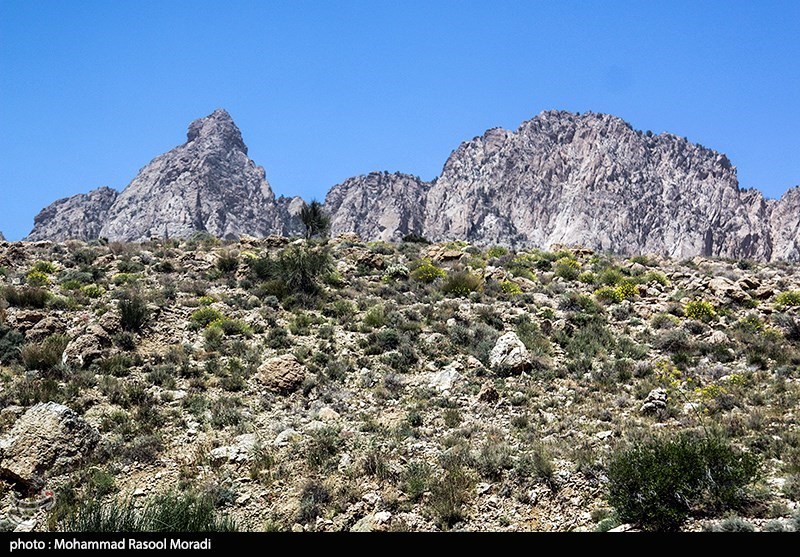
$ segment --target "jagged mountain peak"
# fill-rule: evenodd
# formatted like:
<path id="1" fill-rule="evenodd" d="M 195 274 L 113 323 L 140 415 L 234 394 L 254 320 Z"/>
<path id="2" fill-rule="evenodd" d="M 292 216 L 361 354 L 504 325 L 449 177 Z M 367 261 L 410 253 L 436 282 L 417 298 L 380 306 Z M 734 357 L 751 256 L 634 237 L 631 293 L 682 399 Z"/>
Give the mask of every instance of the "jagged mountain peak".
<path id="1" fill-rule="evenodd" d="M 187 142 L 194 142 L 198 140 L 209 140 L 215 142 L 219 142 L 222 146 L 240 150 L 246 154 L 247 148 L 243 140 L 241 132 L 230 115 L 225 109 L 219 108 L 206 117 L 200 118 L 193 121 L 189 126 L 187 134 Z"/>
<path id="2" fill-rule="evenodd" d="M 676 257 L 707 256 L 763 259 L 800 259 L 800 190 L 791 190 L 779 200 L 765 200 L 759 192 L 740 189 L 734 166 L 725 155 L 671 133 L 643 132 L 617 116 L 602 113 L 547 110 L 520 124 L 516 130 L 493 128 L 459 145 L 448 157 L 439 176 L 428 181 L 403 173 L 373 172 L 345 180 L 328 191 L 326 202 L 334 234 L 353 231 L 366 239 L 398 240 L 408 233 L 422 234 L 435 241 L 466 240 L 475 243 L 547 248 L 554 244 L 578 244 L 595 249 L 620 253 L 658 253 Z M 117 198 L 102 192 L 61 200 L 41 212 L 29 239 L 61 239 L 77 232 L 87 240 L 97 233 L 110 239 L 138 241 L 155 236 L 184 237 L 200 230 L 228 239 L 243 234 L 258 236 L 296 232 L 298 225 L 296 215 L 303 202 L 300 198 L 275 199 L 263 169 L 250 160 L 240 131 L 227 111 L 220 109 L 189 124 L 186 143 L 152 160 Z"/>

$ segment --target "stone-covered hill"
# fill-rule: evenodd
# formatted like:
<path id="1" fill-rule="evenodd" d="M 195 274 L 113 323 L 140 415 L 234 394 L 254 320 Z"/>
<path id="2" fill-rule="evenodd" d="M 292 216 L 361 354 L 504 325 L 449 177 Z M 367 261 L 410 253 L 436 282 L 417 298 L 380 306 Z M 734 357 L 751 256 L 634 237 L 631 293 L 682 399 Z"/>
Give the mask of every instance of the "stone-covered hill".
<path id="1" fill-rule="evenodd" d="M 134 244 L 95 242 L 0 243 L 0 526 L 9 529 L 63 529 L 92 500 L 107 508 L 130 498 L 138 508 L 171 489 L 198 494 L 245 530 L 605 530 L 620 523 L 608 498 L 610 463 L 622 451 L 654 436 L 716 434 L 738 452 L 759 459 L 761 476 L 736 493 L 737 504 L 695 507 L 683 529 L 698 529 L 734 513 L 760 529 L 796 528 L 800 489 L 800 269 L 797 265 L 703 258 L 615 257 L 585 249 L 519 250 L 454 243 L 444 244 L 364 242 L 348 234 L 324 243 L 275 237 L 223 243 L 209 236 Z"/>
<path id="2" fill-rule="evenodd" d="M 656 253 L 681 258 L 697 255 L 764 260 L 798 260 L 800 256 L 800 189 L 789 190 L 780 200 L 766 200 L 758 191 L 740 189 L 735 168 L 724 155 L 668 133 L 657 135 L 638 131 L 619 118 L 605 114 L 547 111 L 522 124 L 516 131 L 493 129 L 459 146 L 446 161 L 440 176 L 429 183 L 408 174 L 379 172 L 353 177 L 331 188 L 325 200 L 334 233 L 352 232 L 370 240 L 397 241 L 412 233 L 437 241 L 468 241 L 475 244 L 548 249 L 553 244 L 580 245 L 621 254 Z M 120 194 L 107 188 L 55 202 L 38 215 L 28 240 L 93 239 L 144 241 L 153 238 L 186 238 L 199 231 L 234 240 L 243 234 L 259 237 L 297 233 L 301 198 L 275 200 L 262 168 L 249 159 L 240 131 L 226 111 L 219 110 L 190 124 L 186 143 L 152 160 Z"/>

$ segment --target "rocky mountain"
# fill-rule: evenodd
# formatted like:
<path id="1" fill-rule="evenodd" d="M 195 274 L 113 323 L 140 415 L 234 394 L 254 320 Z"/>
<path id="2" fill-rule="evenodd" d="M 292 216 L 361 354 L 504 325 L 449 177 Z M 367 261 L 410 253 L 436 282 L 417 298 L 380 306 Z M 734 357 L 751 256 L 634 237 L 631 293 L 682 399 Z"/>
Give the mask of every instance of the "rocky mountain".
<path id="1" fill-rule="evenodd" d="M 448 158 L 439 177 L 430 182 L 402 173 L 377 172 L 350 178 L 332 188 L 325 199 L 334 234 L 353 232 L 367 239 L 398 240 L 411 231 L 436 241 L 463 240 L 482 245 L 495 244 L 548 248 L 554 244 L 579 245 L 623 254 L 654 253 L 684 258 L 696 255 L 767 260 L 775 258 L 800 259 L 800 195 L 793 189 L 779 201 L 767 200 L 757 191 L 740 189 L 735 169 L 726 156 L 668 133 L 657 135 L 638 131 L 619 118 L 605 114 L 547 111 L 522 124 L 515 132 L 496 128 L 460 145 Z M 295 234 L 301 229 L 296 216 L 304 202 L 298 197 L 275 199 L 262 169 L 249 159 L 240 131 L 226 111 L 219 110 L 190 124 L 186 143 L 152 160 L 118 196 L 108 188 L 58 201 L 37 215 L 29 240 L 106 237 L 113 240 L 140 241 L 155 237 L 185 237 L 201 230 L 228 239 L 246 235 Z"/>
<path id="2" fill-rule="evenodd" d="M 57 241 L 69 239 L 89 240 L 98 238 L 102 224 L 108 219 L 109 210 L 119 196 L 118 192 L 108 187 L 102 187 L 85 194 L 80 194 L 58 200 L 41 211 L 34 219 L 34 226 L 33 230 L 26 239 L 30 241 L 46 240 Z"/>
<path id="3" fill-rule="evenodd" d="M 440 176 L 432 183 L 409 182 L 402 176 L 384 176 L 381 195 L 374 195 L 375 183 L 364 178 L 351 179 L 331 191 L 329 207 L 340 231 L 356 232 L 367 238 L 395 238 L 412 230 L 436 241 L 461 239 L 480 244 L 498 244 L 547 248 L 554 244 L 574 244 L 621 253 L 657 253 L 680 257 L 699 255 L 739 258 L 769 259 L 772 255 L 772 237 L 781 235 L 789 220 L 798 226 L 798 211 L 792 212 L 791 201 L 779 205 L 767 203 L 758 191 L 740 191 L 735 169 L 725 156 L 670 134 L 642 133 L 615 116 L 550 111 L 522 124 L 516 132 L 496 128 L 459 146 L 448 159 Z M 374 217 L 399 200 L 415 200 L 404 204 L 404 218 L 389 218 L 377 223 Z M 351 203 L 340 203 L 342 188 L 346 194 Z M 787 246 L 778 257 L 794 254 Z"/>
<path id="4" fill-rule="evenodd" d="M 335 235 L 346 232 L 353 232 L 364 238 L 379 239 L 386 241 L 400 240 L 407 232 L 424 230 L 424 208 L 429 184 L 417 177 L 399 173 L 374 172 L 367 175 L 351 178 L 331 189 L 326 198 L 325 204 L 332 217 L 331 232 Z"/>
<path id="5" fill-rule="evenodd" d="M 1 231 L 0 234 L 0 241 L 5 241 L 5 238 Z"/>
<path id="6" fill-rule="evenodd" d="M 111 240 L 143 241 L 153 237 L 185 237 L 201 230 L 222 238 L 238 238 L 241 234 L 262 235 L 286 233 L 290 215 L 280 209 L 262 168 L 249 159 L 240 131 L 226 111 L 217 110 L 210 115 L 192 122 L 188 130 L 186 143 L 152 160 L 120 194 L 106 188 L 88 194 L 59 201 L 48 207 L 36 218 L 34 229 L 27 239 L 62 239 L 68 237 L 87 239 L 105 237 Z"/>
<path id="7" fill-rule="evenodd" d="M 800 260 L 800 187 L 794 187 L 788 191 L 777 201 L 771 201 L 769 214 L 770 220 L 770 228 L 772 232 L 773 252 L 773 258 L 796 261 Z"/>

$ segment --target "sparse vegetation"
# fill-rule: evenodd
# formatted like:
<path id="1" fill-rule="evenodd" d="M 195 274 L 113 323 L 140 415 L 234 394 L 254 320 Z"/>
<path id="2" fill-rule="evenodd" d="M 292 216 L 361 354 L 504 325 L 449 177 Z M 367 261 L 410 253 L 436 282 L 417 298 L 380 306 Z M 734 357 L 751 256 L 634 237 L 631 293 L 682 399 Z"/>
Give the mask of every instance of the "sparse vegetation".
<path id="1" fill-rule="evenodd" d="M 62 403 L 98 430 L 100 439 L 90 452 L 71 442 L 76 461 L 60 470 L 45 470 L 45 489 L 56 487 L 56 507 L 36 515 L 35 529 L 154 529 L 142 512 L 164 493 L 184 494 L 156 512 L 179 529 L 191 524 L 248 529 L 330 531 L 354 528 L 380 530 L 607 530 L 626 522 L 648 530 L 699 529 L 792 531 L 800 489 L 800 430 L 794 415 L 800 396 L 800 320 L 793 296 L 800 288 L 797 265 L 698 258 L 683 262 L 661 257 L 621 257 L 562 246 L 549 251 L 451 243 L 360 241 L 356 238 L 222 240 L 200 234 L 194 238 L 127 244 L 117 242 L 13 243 L 0 246 L 0 439 L 2 443 L 36 403 Z M 16 499 L 26 499 L 17 483 L 0 481 L 0 528 L 7 529 Z M 512 333 L 522 372 L 511 373 L 496 347 L 500 337 Z"/>

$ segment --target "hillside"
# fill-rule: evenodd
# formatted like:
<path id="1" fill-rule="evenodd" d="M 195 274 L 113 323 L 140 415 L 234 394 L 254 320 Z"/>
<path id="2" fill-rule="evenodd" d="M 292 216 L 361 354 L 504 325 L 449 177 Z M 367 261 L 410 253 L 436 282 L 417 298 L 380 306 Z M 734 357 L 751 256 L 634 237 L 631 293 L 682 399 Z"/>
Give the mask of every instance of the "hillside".
<path id="1" fill-rule="evenodd" d="M 514 251 L 465 243 L 366 242 L 351 234 L 313 243 L 276 236 L 225 241 L 203 234 L 136 244 L 113 242 L 0 242 L 0 523 L 6 529 L 74 529 L 98 505 L 112 507 L 129 496 L 138 509 L 175 487 L 209 501 L 211 511 L 236 521 L 238 529 L 312 531 L 357 530 L 605 530 L 621 523 L 608 497 L 615 459 L 653 436 L 720 439 L 740 465 L 757 461 L 759 474 L 727 479 L 720 499 L 697 501 L 680 527 L 691 531 L 719 523 L 731 512 L 761 529 L 796 528 L 800 486 L 800 268 L 795 264 L 695 257 L 682 260 L 659 256 L 613 257 L 584 248 Z"/>

